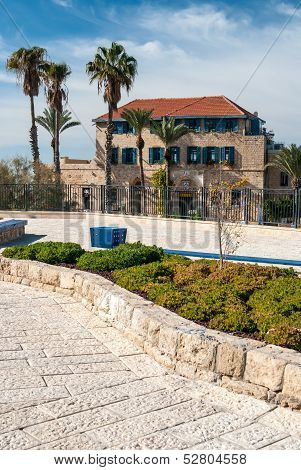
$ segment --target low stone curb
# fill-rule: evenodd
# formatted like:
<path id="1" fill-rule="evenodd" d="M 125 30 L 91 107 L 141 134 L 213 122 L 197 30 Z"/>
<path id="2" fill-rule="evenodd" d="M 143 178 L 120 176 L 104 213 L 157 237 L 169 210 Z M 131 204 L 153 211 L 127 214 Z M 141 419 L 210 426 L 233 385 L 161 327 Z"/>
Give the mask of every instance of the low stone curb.
<path id="1" fill-rule="evenodd" d="M 8 259 L 0 256 L 0 280 L 27 285 L 49 291 L 54 291 L 72 296 L 105 321 L 123 332 L 126 336 L 143 349 L 159 363 L 185 377 L 213 382 L 231 391 L 246 394 L 278 404 L 301 410 L 301 354 L 295 351 L 263 343 L 259 341 L 237 337 L 197 325 L 120 287 L 100 276 L 62 267 L 53 266 L 33 261 Z"/>

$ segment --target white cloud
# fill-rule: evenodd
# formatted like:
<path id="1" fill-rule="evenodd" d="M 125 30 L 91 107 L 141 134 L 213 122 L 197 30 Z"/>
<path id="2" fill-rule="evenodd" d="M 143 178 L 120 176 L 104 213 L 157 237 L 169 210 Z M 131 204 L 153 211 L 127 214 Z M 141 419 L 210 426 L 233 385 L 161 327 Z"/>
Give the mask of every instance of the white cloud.
<path id="1" fill-rule="evenodd" d="M 280 14 L 288 16 L 294 16 L 301 17 L 301 9 L 300 5 L 296 10 L 296 6 L 292 4 L 284 2 L 282 2 L 276 5 L 276 11 Z"/>
<path id="2" fill-rule="evenodd" d="M 16 83 L 16 78 L 13 76 L 6 74 L 8 73 L 0 72 L 0 84 L 1 82 L 4 83 Z"/>
<path id="3" fill-rule="evenodd" d="M 65 8 L 69 8 L 72 7 L 72 0 L 52 0 L 53 3 L 57 5 Z"/>
<path id="4" fill-rule="evenodd" d="M 185 39 L 199 41 L 203 39 L 211 41 L 221 37 L 225 38 L 230 34 L 236 31 L 239 25 L 237 21 L 229 16 L 226 11 L 219 9 L 212 5 L 208 4 L 204 4 L 200 6 L 192 6 L 178 10 L 171 8 L 162 8 L 155 9 L 148 7 L 141 9 L 142 18 L 139 20 L 139 24 L 151 31 L 166 34 L 179 39 Z M 240 16 L 240 27 L 243 22 L 247 22 L 247 17 Z"/>

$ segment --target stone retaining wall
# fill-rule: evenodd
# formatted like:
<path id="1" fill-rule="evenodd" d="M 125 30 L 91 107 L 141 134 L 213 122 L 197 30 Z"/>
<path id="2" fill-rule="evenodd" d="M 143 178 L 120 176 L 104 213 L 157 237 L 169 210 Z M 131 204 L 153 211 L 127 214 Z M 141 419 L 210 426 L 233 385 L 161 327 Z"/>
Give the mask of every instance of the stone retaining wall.
<path id="1" fill-rule="evenodd" d="M 200 326 L 121 288 L 100 276 L 66 268 L 48 265 L 34 261 L 14 260 L 0 257 L 0 280 L 28 285 L 50 291 L 54 291 L 71 295 L 104 320 L 118 329 L 160 363 L 179 374 L 185 377 L 213 382 L 229 390 L 254 396 L 261 399 L 293 408 L 301 409 L 301 353 L 249 339 L 240 338 Z"/>
<path id="2" fill-rule="evenodd" d="M 25 234 L 25 227 L 23 226 L 13 226 L 11 227 L 5 227 L 7 228 L 1 230 L 0 233 L 0 244 L 17 239 L 21 237 Z"/>

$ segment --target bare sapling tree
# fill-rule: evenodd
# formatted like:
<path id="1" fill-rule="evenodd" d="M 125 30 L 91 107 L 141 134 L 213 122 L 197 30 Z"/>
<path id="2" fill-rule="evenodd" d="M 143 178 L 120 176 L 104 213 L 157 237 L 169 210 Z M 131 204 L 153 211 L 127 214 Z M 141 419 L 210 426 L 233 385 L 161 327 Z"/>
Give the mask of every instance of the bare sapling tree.
<path id="1" fill-rule="evenodd" d="M 210 198 L 212 206 L 214 209 L 214 216 L 217 227 L 217 235 L 219 254 L 219 265 L 220 269 L 223 269 L 225 261 L 229 255 L 234 254 L 238 249 L 242 240 L 242 227 L 241 223 L 242 219 L 241 206 L 242 195 L 240 190 L 247 184 L 247 180 L 243 179 L 235 182 L 228 182 L 223 179 L 222 171 L 219 171 L 218 177 L 210 184 Z"/>

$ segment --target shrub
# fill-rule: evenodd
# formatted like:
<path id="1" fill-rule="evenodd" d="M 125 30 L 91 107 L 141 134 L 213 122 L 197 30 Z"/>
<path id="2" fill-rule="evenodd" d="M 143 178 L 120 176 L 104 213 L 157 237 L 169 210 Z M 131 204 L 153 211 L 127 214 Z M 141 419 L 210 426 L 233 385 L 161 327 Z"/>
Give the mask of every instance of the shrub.
<path id="1" fill-rule="evenodd" d="M 217 263 L 215 261 L 207 260 L 198 260 L 190 263 L 186 265 L 180 265 L 176 266 L 174 277 L 174 281 L 176 285 L 181 286 L 188 285 L 200 279 L 204 279 L 208 277 L 217 267 Z"/>
<path id="2" fill-rule="evenodd" d="M 153 301 L 157 304 L 170 309 L 175 310 L 181 307 L 186 301 L 186 297 L 184 292 L 179 290 L 175 286 L 172 282 L 168 282 L 164 283 L 152 283 L 147 285 L 146 289 L 149 299 Z"/>
<path id="3" fill-rule="evenodd" d="M 229 285 L 222 284 L 220 281 L 212 281 L 208 280 L 199 281 L 184 289 L 186 301 L 186 304 L 180 307 L 178 313 L 182 316 L 189 319 L 197 321 L 208 321 L 220 314 L 222 315 L 236 313 L 240 314 L 248 312 L 245 304 L 241 299 L 238 293 Z"/>
<path id="4" fill-rule="evenodd" d="M 277 326 L 285 325 L 292 328 L 301 328 L 301 279 L 297 278 L 284 278 L 269 281 L 264 289 L 255 291 L 248 301 L 248 305 L 252 308 L 252 317 L 257 326 L 261 336 L 264 338 L 271 330 Z"/>
<path id="5" fill-rule="evenodd" d="M 131 291 L 137 291 L 146 292 L 147 285 L 155 282 L 160 283 L 168 282 L 173 272 L 171 268 L 159 262 L 154 262 L 146 265 L 136 266 L 121 270 L 117 270 L 113 272 L 113 278 L 116 283 L 120 286 Z"/>
<path id="6" fill-rule="evenodd" d="M 121 269 L 134 266 L 141 265 L 161 260 L 165 254 L 162 249 L 155 246 L 146 246 L 138 242 L 136 243 L 119 245 L 118 247 L 111 249 L 85 253 L 78 261 L 77 266 L 82 269 L 96 272 L 101 271 L 111 271 L 117 269 Z"/>
<path id="7" fill-rule="evenodd" d="M 39 242 L 32 245 L 20 246 L 15 246 L 5 249 L 2 254 L 7 258 L 35 260 L 50 264 L 71 264 L 76 263 L 79 258 L 84 252 L 84 251 L 79 244 L 68 242 L 67 243 L 61 242 Z"/>
<path id="8" fill-rule="evenodd" d="M 272 328 L 265 334 L 264 339 L 268 342 L 280 346 L 294 349 L 301 352 L 301 328 L 296 328 L 286 324 L 282 323 Z"/>

